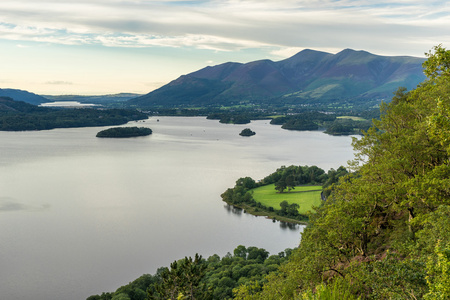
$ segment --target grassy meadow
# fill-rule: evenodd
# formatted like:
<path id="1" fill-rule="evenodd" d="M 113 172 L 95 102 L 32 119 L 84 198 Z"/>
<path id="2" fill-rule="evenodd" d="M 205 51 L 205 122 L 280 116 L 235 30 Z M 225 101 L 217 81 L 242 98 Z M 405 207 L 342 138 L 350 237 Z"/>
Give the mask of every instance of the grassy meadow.
<path id="1" fill-rule="evenodd" d="M 360 117 L 354 116 L 340 116 L 336 118 L 339 119 L 350 119 L 354 121 L 365 121 L 366 119 Z"/>
<path id="2" fill-rule="evenodd" d="M 280 205 L 279 205 L 282 201 L 286 200 L 289 204 L 296 203 L 300 206 L 299 211 L 300 214 L 305 214 L 312 209 L 312 206 L 316 206 L 320 205 L 321 199 L 320 195 L 322 190 L 322 186 L 298 186 L 293 190 L 289 192 L 279 193 L 275 189 L 274 184 L 271 184 L 253 189 L 253 198 L 258 202 L 262 204 L 267 207 L 272 207 L 277 210 L 281 209 Z"/>

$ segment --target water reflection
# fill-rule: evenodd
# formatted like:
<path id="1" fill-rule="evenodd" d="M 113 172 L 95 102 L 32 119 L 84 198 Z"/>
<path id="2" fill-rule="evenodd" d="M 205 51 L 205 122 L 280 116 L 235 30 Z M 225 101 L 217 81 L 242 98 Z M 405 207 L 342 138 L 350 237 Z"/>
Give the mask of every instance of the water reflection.
<path id="1" fill-rule="evenodd" d="M 291 223 L 280 221 L 280 228 L 285 229 L 296 230 L 300 227 L 299 226 L 298 224 Z"/>
<path id="2" fill-rule="evenodd" d="M 245 212 L 246 211 L 241 208 L 237 207 L 228 204 L 224 205 L 224 207 L 227 211 L 229 213 L 236 214 L 234 215 L 241 216 L 243 212 Z"/>
<path id="3" fill-rule="evenodd" d="M 288 230 L 287 229 L 296 231 L 299 230 L 299 224 L 290 223 L 288 222 L 280 221 L 263 216 L 260 217 L 262 217 L 272 221 L 274 223 L 279 223 L 281 229 L 286 230 Z M 242 216 L 243 213 L 247 214 L 246 210 L 243 209 L 232 205 L 227 204 L 223 206 L 228 213 L 231 213 L 237 216 Z M 254 216 L 257 217 L 259 216 Z"/>

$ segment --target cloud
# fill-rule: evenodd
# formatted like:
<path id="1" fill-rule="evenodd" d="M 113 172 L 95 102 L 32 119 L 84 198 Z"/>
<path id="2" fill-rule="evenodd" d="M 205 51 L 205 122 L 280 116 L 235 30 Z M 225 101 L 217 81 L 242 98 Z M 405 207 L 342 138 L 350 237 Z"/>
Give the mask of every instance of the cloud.
<path id="1" fill-rule="evenodd" d="M 450 5 L 442 1 L 400 0 L 396 2 L 387 1 L 351 0 L 291 0 L 277 1 L 273 0 L 181 1 L 106 0 L 76 1 L 46 0 L 37 5 L 35 0 L 18 0 L 16 1 L 1 1 L 0 6 L 0 18 L 5 23 L 0 23 L 0 38 L 21 41 L 30 41 L 70 45 L 99 45 L 110 47 L 191 47 L 216 51 L 234 51 L 247 48 L 266 47 L 280 49 L 310 48 L 319 49 L 366 48 L 391 49 L 394 53 L 397 49 L 412 45 L 417 48 L 417 40 L 428 38 L 432 43 L 443 42 L 450 42 L 450 37 L 446 32 L 450 24 Z M 402 45 L 395 44 L 399 38 L 405 38 Z"/>
<path id="2" fill-rule="evenodd" d="M 64 81 L 49 81 L 45 82 L 46 84 L 55 85 L 72 85 L 73 83 L 74 82 Z"/>

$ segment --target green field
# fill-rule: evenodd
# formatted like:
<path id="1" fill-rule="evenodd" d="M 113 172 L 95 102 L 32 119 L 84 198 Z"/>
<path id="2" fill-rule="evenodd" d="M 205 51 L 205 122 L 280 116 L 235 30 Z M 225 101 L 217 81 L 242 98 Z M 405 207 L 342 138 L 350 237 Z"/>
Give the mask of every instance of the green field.
<path id="1" fill-rule="evenodd" d="M 253 197 L 255 201 L 260 202 L 267 207 L 272 207 L 277 210 L 281 209 L 279 203 L 285 200 L 290 204 L 295 203 L 299 204 L 299 214 L 306 214 L 307 212 L 312 210 L 312 206 L 317 206 L 321 204 L 321 199 L 320 195 L 322 190 L 322 186 L 298 186 L 290 192 L 278 193 L 275 189 L 274 184 L 271 184 L 253 189 Z"/>
<path id="2" fill-rule="evenodd" d="M 365 121 L 366 119 L 360 117 L 352 116 L 340 116 L 336 118 L 341 119 L 350 119 L 354 121 Z"/>

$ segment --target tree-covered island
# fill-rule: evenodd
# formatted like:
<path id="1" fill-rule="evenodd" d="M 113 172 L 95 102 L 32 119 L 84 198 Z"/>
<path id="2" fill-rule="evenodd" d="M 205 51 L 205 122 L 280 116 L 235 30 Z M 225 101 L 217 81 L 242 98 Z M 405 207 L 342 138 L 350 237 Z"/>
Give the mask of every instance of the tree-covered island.
<path id="1" fill-rule="evenodd" d="M 151 134 L 152 134 L 152 130 L 150 128 L 144 127 L 113 127 L 115 128 L 111 128 L 104 130 L 103 130 L 97 133 L 96 137 L 103 138 L 125 138 L 143 136 L 147 136 Z"/>
<path id="2" fill-rule="evenodd" d="M 248 128 L 246 128 L 242 130 L 239 135 L 242 136 L 243 136 L 247 137 L 252 136 L 256 134 L 255 132 Z"/>

